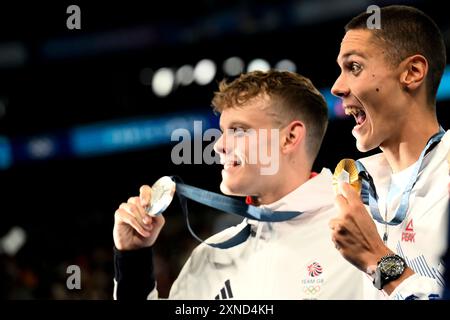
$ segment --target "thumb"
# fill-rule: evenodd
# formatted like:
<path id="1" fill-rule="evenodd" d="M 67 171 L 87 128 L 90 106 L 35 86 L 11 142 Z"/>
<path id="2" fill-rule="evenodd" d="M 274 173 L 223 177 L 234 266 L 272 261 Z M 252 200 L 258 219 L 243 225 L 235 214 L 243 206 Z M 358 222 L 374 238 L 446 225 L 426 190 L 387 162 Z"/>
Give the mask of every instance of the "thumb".
<path id="1" fill-rule="evenodd" d="M 140 200 L 141 204 L 143 207 L 147 207 L 150 204 L 152 191 L 151 187 L 147 185 L 144 185 L 140 187 Z"/>
<path id="2" fill-rule="evenodd" d="M 351 185 L 345 182 L 341 182 L 341 188 L 343 196 L 350 202 L 360 200 L 359 194 L 357 192 Z"/>

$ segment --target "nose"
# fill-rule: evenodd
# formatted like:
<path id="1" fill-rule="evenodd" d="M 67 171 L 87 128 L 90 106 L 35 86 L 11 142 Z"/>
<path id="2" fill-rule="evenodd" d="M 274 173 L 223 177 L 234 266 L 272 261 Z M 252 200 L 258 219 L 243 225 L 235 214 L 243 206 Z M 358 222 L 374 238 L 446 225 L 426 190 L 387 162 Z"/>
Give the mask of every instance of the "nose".
<path id="1" fill-rule="evenodd" d="M 346 85 L 344 77 L 341 73 L 337 79 L 336 80 L 331 90 L 332 94 L 338 97 L 342 98 L 348 96 L 350 92 L 348 85 Z"/>
<path id="2" fill-rule="evenodd" d="M 225 135 L 223 132 L 222 134 L 216 142 L 215 141 L 214 147 L 214 151 L 217 153 L 222 154 L 226 154 L 227 150 L 226 149 L 226 144 Z"/>

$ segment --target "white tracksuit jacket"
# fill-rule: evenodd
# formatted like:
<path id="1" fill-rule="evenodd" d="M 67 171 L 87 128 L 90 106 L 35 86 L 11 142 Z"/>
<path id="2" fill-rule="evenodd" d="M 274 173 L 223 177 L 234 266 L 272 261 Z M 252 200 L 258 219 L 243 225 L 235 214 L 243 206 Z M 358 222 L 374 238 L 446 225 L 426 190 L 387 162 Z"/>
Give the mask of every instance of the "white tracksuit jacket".
<path id="1" fill-rule="evenodd" d="M 366 299 L 432 299 L 441 294 L 443 287 L 443 267 L 441 259 L 447 247 L 447 226 L 449 197 L 448 196 L 449 168 L 446 160 L 450 149 L 450 134 L 448 130 L 441 141 L 424 159 L 422 169 L 419 174 L 418 179 L 411 193 L 407 215 L 403 222 L 396 226 L 387 226 L 388 237 L 387 246 L 406 260 L 408 266 L 414 270 L 416 274 L 403 281 L 389 297 L 373 287 L 371 279 L 363 273 L 364 283 L 364 295 Z M 383 218 L 387 211 L 387 220 L 391 220 L 398 207 L 400 196 L 391 200 L 386 212 L 386 198 L 391 180 L 392 172 L 383 154 L 381 153 L 360 160 L 374 180 L 375 186 L 380 199 L 378 203 L 380 212 Z M 381 238 L 385 232 L 385 225 L 380 223 L 376 222 Z M 409 180 L 409 174 L 402 178 L 402 180 Z"/>
<path id="2" fill-rule="evenodd" d="M 272 210 L 301 211 L 305 213 L 289 221 L 273 223 L 250 221 L 254 235 L 250 236 L 246 242 L 229 249 L 218 249 L 202 244 L 195 249 L 172 286 L 169 299 L 362 299 L 362 285 L 361 272 L 345 260 L 334 247 L 328 222 L 338 214 L 334 207 L 334 193 L 332 187 L 332 173 L 327 169 L 323 169 L 321 173 L 278 201 L 266 206 Z M 226 229 L 210 238 L 206 242 L 218 242 L 228 239 L 246 225 L 247 218 L 240 225 Z M 147 298 L 157 298 L 156 288 Z"/>

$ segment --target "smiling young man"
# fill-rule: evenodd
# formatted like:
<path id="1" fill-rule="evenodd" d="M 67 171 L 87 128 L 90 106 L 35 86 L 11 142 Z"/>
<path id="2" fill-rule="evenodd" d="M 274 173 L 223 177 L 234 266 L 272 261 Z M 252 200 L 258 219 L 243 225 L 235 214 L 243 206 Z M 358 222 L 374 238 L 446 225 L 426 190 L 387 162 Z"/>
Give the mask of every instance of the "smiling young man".
<path id="1" fill-rule="evenodd" d="M 448 194 L 447 190 L 448 176 L 447 155 L 450 149 L 450 134 L 443 131 L 438 122 L 436 114 L 436 95 L 446 62 L 445 45 L 441 34 L 435 23 L 424 13 L 414 8 L 403 6 L 389 6 L 381 9 L 381 29 L 367 29 L 367 21 L 370 15 L 365 12 L 352 19 L 347 25 L 337 61 L 342 70 L 332 89 L 333 94 L 342 98 L 345 113 L 355 116 L 356 124 L 352 131 L 359 151 L 365 152 L 379 147 L 383 153 L 359 160 L 367 173 L 366 185 L 373 184 L 366 195 L 370 199 L 367 211 L 358 194 L 347 184 L 343 184 L 343 194 L 336 197 L 339 216 L 330 222 L 336 246 L 343 256 L 361 270 L 367 273 L 367 297 L 400 299 L 437 298 L 441 293 L 443 281 L 443 266 L 440 259 L 446 248 Z"/>
<path id="2" fill-rule="evenodd" d="M 176 299 L 359 299 L 362 295 L 362 281 L 355 281 L 360 272 L 339 255 L 330 239 L 327 223 L 335 214 L 331 172 L 324 168 L 320 174 L 313 174 L 311 170 L 321 144 L 327 125 L 327 107 L 324 98 L 308 79 L 295 73 L 275 71 L 264 72 L 256 71 L 242 75 L 230 83 L 222 82 L 213 99 L 213 106 L 220 114 L 220 124 L 223 134 L 216 142 L 214 148 L 223 163 L 221 191 L 227 195 L 246 196 L 253 205 L 275 211 L 300 211 L 300 215 L 290 220 L 282 222 L 262 222 L 246 218 L 241 224 L 227 229 L 211 237 L 206 243 L 215 243 L 225 241 L 247 227 L 251 228 L 251 234 L 243 243 L 227 249 L 218 249 L 202 243 L 194 250 L 171 289 L 169 298 Z M 149 186 L 143 186 L 140 197 L 131 198 L 116 211 L 114 228 L 116 299 L 157 298 L 157 293 L 153 272 L 151 249 L 163 224 L 163 217 L 152 218 L 145 215 L 144 207 L 149 203 L 151 192 Z M 268 155 L 275 166 L 264 159 L 260 155 Z"/>

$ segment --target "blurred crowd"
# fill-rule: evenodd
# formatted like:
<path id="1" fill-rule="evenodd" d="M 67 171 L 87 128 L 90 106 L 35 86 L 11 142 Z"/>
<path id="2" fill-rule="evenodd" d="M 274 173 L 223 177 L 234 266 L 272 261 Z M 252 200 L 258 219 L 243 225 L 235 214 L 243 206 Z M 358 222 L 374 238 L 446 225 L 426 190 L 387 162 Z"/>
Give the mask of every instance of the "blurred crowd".
<path id="1" fill-rule="evenodd" d="M 92 247 L 80 248 L 76 254 L 72 255 L 68 252 L 56 254 L 52 257 L 40 259 L 39 249 L 28 244 L 26 250 L 19 250 L 16 255 L 0 254 L 0 300 L 26 300 L 30 299 L 51 300 L 113 300 L 114 275 L 113 252 L 113 245 L 111 236 L 111 245 L 93 245 Z M 198 243 L 188 232 L 184 219 L 180 212 L 168 218 L 165 226 L 154 248 L 154 262 L 159 294 L 161 298 L 167 298 L 172 284 L 191 252 Z M 204 239 L 210 235 L 240 221 L 238 218 L 228 215 L 214 213 L 207 210 L 199 212 L 197 207 L 195 212 L 190 214 L 191 225 L 197 234 Z M 80 269 L 81 289 L 69 289 L 67 285 L 68 278 L 73 274 L 67 271 L 70 265 L 77 265 Z"/>

